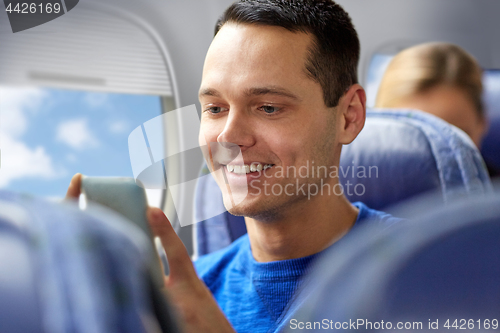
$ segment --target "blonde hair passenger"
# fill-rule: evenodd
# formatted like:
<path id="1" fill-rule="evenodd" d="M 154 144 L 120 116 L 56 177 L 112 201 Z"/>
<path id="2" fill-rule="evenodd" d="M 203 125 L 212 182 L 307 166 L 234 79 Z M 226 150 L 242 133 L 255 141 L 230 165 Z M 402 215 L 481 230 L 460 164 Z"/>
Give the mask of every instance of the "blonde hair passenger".
<path id="1" fill-rule="evenodd" d="M 453 44 L 443 43 L 425 43 L 403 50 L 394 57 L 388 67 L 382 79 L 377 96 L 375 106 L 386 108 L 407 108 L 418 109 L 433 114 L 465 131 L 479 148 L 486 129 L 486 123 L 482 100 L 482 70 L 475 59 L 463 49 Z"/>

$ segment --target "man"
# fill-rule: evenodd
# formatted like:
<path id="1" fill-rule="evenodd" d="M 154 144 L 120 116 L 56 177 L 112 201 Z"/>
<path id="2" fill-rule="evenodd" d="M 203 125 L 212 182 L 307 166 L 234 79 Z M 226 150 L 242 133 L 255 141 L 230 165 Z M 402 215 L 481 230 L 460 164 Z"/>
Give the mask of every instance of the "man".
<path id="1" fill-rule="evenodd" d="M 300 279 L 315 256 L 342 237 L 363 217 L 374 217 L 384 224 L 390 217 L 360 204 L 352 205 L 338 190 L 338 178 L 330 176 L 331 167 L 338 167 L 342 145 L 350 143 L 362 129 L 365 119 L 365 92 L 357 82 L 357 65 L 359 57 L 359 40 L 349 17 L 340 6 L 328 0 L 243 0 L 229 7 L 217 24 L 215 36 L 206 56 L 199 96 L 202 108 L 200 142 L 232 143 L 240 148 L 242 159 L 221 165 L 235 195 L 248 188 L 248 194 L 243 201 L 229 211 L 235 215 L 244 215 L 248 234 L 227 248 L 199 259 L 195 270 L 183 245 L 160 210 L 149 208 L 148 215 L 153 231 L 162 241 L 168 258 L 171 274 L 164 282 L 183 318 L 188 332 L 274 332 L 287 324 L 283 320 Z M 68 190 L 68 196 L 78 196 L 80 177 L 75 176 Z M 311 168 L 326 167 L 329 171 L 302 176 L 298 171 L 304 168 Z M 223 191 L 226 207 L 231 200 L 230 193 Z M 226 180 L 216 176 L 219 186 L 224 189 Z M 323 189 L 323 191 L 311 194 L 312 189 Z"/>

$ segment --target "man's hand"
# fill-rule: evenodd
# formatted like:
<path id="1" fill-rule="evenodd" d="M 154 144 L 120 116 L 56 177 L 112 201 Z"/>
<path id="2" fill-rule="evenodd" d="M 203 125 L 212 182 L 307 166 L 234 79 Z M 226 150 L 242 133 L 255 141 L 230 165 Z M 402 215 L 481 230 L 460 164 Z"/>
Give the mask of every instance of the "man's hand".
<path id="1" fill-rule="evenodd" d="M 166 253 L 170 271 L 170 275 L 165 277 L 165 287 L 171 298 L 181 315 L 185 325 L 186 332 L 193 333 L 203 332 L 211 333 L 235 332 L 216 302 L 211 293 L 205 285 L 198 277 L 187 251 L 184 245 L 175 232 L 167 218 L 161 209 L 154 207 L 149 207 L 147 213 L 150 226 L 154 235 L 160 238 Z"/>
<path id="2" fill-rule="evenodd" d="M 69 185 L 66 196 L 66 199 L 78 199 L 81 193 L 81 182 L 82 174 L 78 173 L 71 178 L 70 185 Z"/>
<path id="3" fill-rule="evenodd" d="M 216 302 L 211 293 L 205 285 L 198 277 L 192 262 L 184 245 L 173 229 L 169 221 L 161 209 L 154 207 L 149 207 L 147 211 L 147 216 L 149 224 L 154 235 L 160 238 L 166 253 L 170 271 L 170 275 L 165 277 L 165 288 L 178 312 L 182 316 L 181 320 L 187 333 L 224 333 L 235 332 Z M 72 178 L 66 194 L 66 199 L 78 199 L 81 192 L 81 174 L 75 174 Z"/>

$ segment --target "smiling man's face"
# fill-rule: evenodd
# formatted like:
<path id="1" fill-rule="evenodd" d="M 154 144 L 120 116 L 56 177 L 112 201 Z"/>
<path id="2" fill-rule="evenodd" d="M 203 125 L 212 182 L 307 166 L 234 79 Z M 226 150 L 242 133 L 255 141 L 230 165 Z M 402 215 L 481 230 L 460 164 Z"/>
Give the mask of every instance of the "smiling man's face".
<path id="1" fill-rule="evenodd" d="M 336 135 L 337 115 L 336 109 L 325 106 L 321 85 L 307 75 L 305 65 L 312 39 L 307 33 L 293 33 L 283 28 L 270 26 L 226 23 L 214 38 L 206 57 L 200 91 L 200 101 L 202 109 L 200 137 L 200 143 L 207 142 L 231 143 L 240 147 L 243 160 L 235 160 L 221 167 L 234 195 L 248 187 L 248 194 L 242 202 L 228 210 L 233 214 L 269 220 L 290 208 L 292 204 L 304 203 L 311 198 L 296 189 L 303 184 L 312 184 L 329 183 L 333 184 L 338 180 L 313 177 L 301 177 L 296 173 L 307 166 L 337 166 L 340 149 Z M 219 172 L 215 177 L 219 186 L 224 189 L 226 181 Z M 223 190 L 226 208 L 231 201 L 227 192 Z"/>

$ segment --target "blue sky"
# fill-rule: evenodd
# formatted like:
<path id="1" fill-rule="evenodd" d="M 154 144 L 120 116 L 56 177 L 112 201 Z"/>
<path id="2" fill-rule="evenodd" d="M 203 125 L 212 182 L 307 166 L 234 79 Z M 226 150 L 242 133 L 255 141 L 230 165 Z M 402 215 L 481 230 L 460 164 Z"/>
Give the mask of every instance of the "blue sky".
<path id="1" fill-rule="evenodd" d="M 0 87 L 0 147 L 1 151 L 0 188 L 50 197 L 64 197 L 71 176 L 77 172 L 95 176 L 133 176 L 128 151 L 128 136 L 132 130 L 144 122 L 161 114 L 161 106 L 160 97 L 135 95 L 75 91 L 49 88 L 24 88 Z"/>

